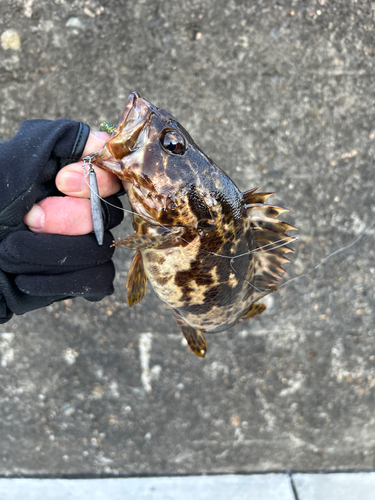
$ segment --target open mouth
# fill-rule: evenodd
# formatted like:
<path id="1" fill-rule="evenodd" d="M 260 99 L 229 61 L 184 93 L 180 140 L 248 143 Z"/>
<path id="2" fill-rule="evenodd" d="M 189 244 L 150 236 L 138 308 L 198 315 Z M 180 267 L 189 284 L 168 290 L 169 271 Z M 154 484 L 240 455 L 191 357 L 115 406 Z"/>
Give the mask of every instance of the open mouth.
<path id="1" fill-rule="evenodd" d="M 147 141 L 150 127 L 149 126 L 152 115 L 156 112 L 158 108 L 139 96 L 136 92 L 130 94 L 126 103 L 125 108 L 116 129 L 106 143 L 102 150 L 92 155 L 91 160 L 95 165 L 115 174 L 121 179 L 128 195 L 132 210 L 142 219 L 153 225 L 162 226 L 148 210 L 143 202 L 145 195 L 144 190 L 138 186 L 131 171 L 131 165 L 132 159 L 130 155 L 142 147 Z"/>
<path id="2" fill-rule="evenodd" d="M 147 137 L 147 128 L 146 126 L 150 119 L 152 114 L 156 109 L 153 105 L 141 97 L 136 92 L 132 92 L 129 97 L 117 128 L 110 138 L 107 141 L 104 148 L 100 151 L 92 156 L 92 161 L 99 166 L 112 164 L 113 159 L 120 160 L 140 147 L 145 141 Z"/>
<path id="3" fill-rule="evenodd" d="M 140 97 L 136 92 L 133 92 L 128 99 L 117 129 L 114 135 L 108 140 L 106 145 L 110 153 L 117 159 L 121 159 L 122 158 L 140 146 L 140 139 L 145 126 L 152 112 L 153 106 L 145 100 Z"/>

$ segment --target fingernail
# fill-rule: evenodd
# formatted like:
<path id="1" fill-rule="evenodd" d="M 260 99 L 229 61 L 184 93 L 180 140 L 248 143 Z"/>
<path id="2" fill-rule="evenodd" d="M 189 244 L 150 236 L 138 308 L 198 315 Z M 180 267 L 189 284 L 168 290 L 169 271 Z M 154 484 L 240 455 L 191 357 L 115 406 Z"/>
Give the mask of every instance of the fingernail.
<path id="1" fill-rule="evenodd" d="M 31 210 L 24 218 L 24 221 L 26 225 L 30 227 L 30 229 L 39 230 L 43 229 L 45 221 L 45 214 L 43 209 L 37 204 L 35 204 Z"/>
<path id="2" fill-rule="evenodd" d="M 74 193 L 80 192 L 84 190 L 86 185 L 85 180 L 83 174 L 72 172 L 67 172 L 62 174 L 59 180 L 59 184 L 58 186 L 59 190 L 65 192 L 63 193 L 69 192 Z"/>

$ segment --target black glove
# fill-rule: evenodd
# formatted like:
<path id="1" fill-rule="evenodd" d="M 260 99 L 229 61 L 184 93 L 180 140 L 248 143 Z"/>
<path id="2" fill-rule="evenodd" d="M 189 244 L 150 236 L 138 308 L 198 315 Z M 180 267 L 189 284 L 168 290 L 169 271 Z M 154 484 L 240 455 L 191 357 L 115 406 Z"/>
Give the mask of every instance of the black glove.
<path id="1" fill-rule="evenodd" d="M 54 122 L 46 120 L 31 120 L 23 123 L 15 137 L 7 142 L 0 143 L 0 183 L 3 194 L 0 198 L 0 324 L 8 321 L 13 313 L 20 314 L 45 306 L 68 297 L 81 296 L 90 300 L 99 300 L 113 292 L 114 267 L 111 259 L 115 248 L 110 247 L 113 237 L 109 231 L 105 232 L 103 245 L 99 247 L 93 234 L 81 236 L 65 236 L 52 234 L 32 233 L 23 222 L 23 218 L 35 203 L 49 196 L 61 196 L 55 185 L 55 178 L 58 171 L 67 164 L 78 161 L 81 157 L 89 134 L 89 126 L 70 120 L 58 120 Z M 123 217 L 123 211 L 102 203 L 105 229 L 113 228 L 120 223 Z M 110 196 L 107 201 L 118 207 L 123 207 L 117 196 Z"/>

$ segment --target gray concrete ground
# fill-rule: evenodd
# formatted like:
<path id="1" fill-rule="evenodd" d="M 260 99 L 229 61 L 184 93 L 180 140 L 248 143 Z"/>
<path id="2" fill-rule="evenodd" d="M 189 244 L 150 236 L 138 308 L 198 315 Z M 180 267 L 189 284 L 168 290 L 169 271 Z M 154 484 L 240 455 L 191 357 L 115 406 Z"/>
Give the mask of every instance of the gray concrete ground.
<path id="1" fill-rule="evenodd" d="M 375 473 L 301 474 L 276 474 L 270 473 L 261 475 L 241 475 L 170 477 L 128 478 L 84 479 L 28 479 L 22 478 L 0 479 L 0 497 L 9 500 L 66 500 L 140 500 L 218 500 L 276 500 L 374 500 Z"/>
<path id="2" fill-rule="evenodd" d="M 278 474 L 270 475 L 244 476 L 205 476 L 140 478 L 88 480 L 34 479 L 0 479 L 0 493 L 8 500 L 18 500 L 22 498 L 29 500 L 38 500 L 42 498 L 48 500 L 64 500 L 68 498 L 72 500 L 103 500 L 107 499 L 116 500 L 189 500 L 193 499 L 198 500 L 226 500 L 231 497 L 235 500 L 246 500 L 250 498 L 256 500 L 294 500 L 293 490 L 289 479 L 286 475 Z"/>
<path id="3" fill-rule="evenodd" d="M 10 138 L 24 119 L 71 117 L 97 127 L 102 120 L 117 121 L 129 93 L 133 90 L 176 115 L 200 146 L 229 174 L 242 190 L 257 187 L 278 193 L 269 201 L 291 208 L 287 220 L 298 227 L 300 238 L 288 272 L 290 277 L 313 272 L 286 285 L 270 298 L 266 313 L 227 332 L 208 337 L 208 356 L 202 361 L 189 352 L 171 314 L 149 289 L 142 303 L 130 310 L 126 304 L 126 277 L 132 252 L 116 251 L 116 293 L 96 305 L 77 298 L 19 317 L 0 327 L 0 475 L 185 473 L 358 468 L 369 469 L 375 466 L 374 226 L 358 242 L 312 270 L 325 257 L 356 240 L 375 218 L 374 195 L 374 15 L 374 2 L 354 0 L 260 1 L 220 0 L 166 1 L 84 0 L 64 1 L 2 0 L 0 23 L 0 138 Z M 126 220 L 115 236 L 131 234 L 130 219 Z"/>

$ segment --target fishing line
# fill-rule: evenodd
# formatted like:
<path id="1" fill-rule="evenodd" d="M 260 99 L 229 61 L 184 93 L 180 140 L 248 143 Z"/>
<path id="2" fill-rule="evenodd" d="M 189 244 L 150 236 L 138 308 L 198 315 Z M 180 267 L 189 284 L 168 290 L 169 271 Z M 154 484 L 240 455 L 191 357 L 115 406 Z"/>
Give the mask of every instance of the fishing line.
<path id="1" fill-rule="evenodd" d="M 266 249 L 270 250 L 271 251 L 278 248 L 282 247 L 286 245 L 290 242 L 292 242 L 299 239 L 299 236 L 287 236 L 287 237 L 265 245 L 241 254 L 234 256 L 227 256 L 207 251 L 207 253 L 221 257 L 233 260 L 237 258 L 262 251 Z M 272 246 L 274 245 L 281 242 L 286 242 L 276 246 Z M 272 247 L 270 248 L 267 247 Z"/>
<path id="2" fill-rule="evenodd" d="M 358 242 L 368 230 L 370 230 L 373 225 L 375 225 L 375 220 L 373 220 L 371 224 L 357 237 L 354 241 L 347 245 L 338 249 L 330 254 L 326 257 L 319 263 L 313 268 L 309 271 L 303 274 L 290 279 L 279 286 L 279 288 L 280 288 L 293 281 L 303 277 L 309 274 L 310 274 L 319 267 L 325 262 L 332 257 L 337 254 L 349 248 Z"/>
<path id="3" fill-rule="evenodd" d="M 263 293 L 257 287 L 245 278 L 239 274 L 239 272 L 235 270 L 233 266 L 233 262 L 234 258 L 233 257 L 230 261 L 230 266 L 232 270 L 236 275 L 237 273 L 239 277 L 247 283 L 254 289 L 258 292 L 261 293 Z"/>
<path id="4" fill-rule="evenodd" d="M 262 251 L 270 246 L 269 250 L 273 250 L 286 245 L 290 242 L 292 242 L 300 238 L 297 236 L 287 236 L 287 237 L 267 244 L 239 255 L 233 256 L 228 256 L 205 250 L 203 250 L 205 253 L 224 258 L 232 260 L 238 258 L 254 253 Z M 142 215 L 141 215 L 131 210 L 122 208 L 115 205 L 109 202 L 103 198 L 96 192 L 92 189 L 86 178 L 86 173 L 85 175 L 85 181 L 91 192 L 93 194 L 106 204 L 123 211 L 137 216 L 143 219 Z M 170 229 L 159 222 L 158 224 L 169 232 L 174 232 Z M 179 236 L 179 238 L 187 244 L 192 243 Z M 282 243 L 280 245 L 274 246 L 278 243 Z"/>
<path id="5" fill-rule="evenodd" d="M 89 189 L 91 193 L 92 194 L 93 194 L 102 201 L 108 205 L 123 211 L 126 212 L 130 213 L 134 215 L 138 215 L 136 213 L 130 210 L 119 207 L 109 202 L 101 197 L 98 193 L 94 191 L 87 180 L 88 174 L 89 176 L 89 171 L 86 171 L 86 165 L 88 168 L 91 163 L 91 160 L 88 164 L 84 162 L 82 166 L 84 174 L 85 182 Z"/>
<path id="6" fill-rule="evenodd" d="M 287 236 L 287 237 L 265 245 L 236 256 L 228 256 L 219 254 L 205 250 L 202 250 L 206 253 L 226 259 L 230 259 L 230 266 L 234 273 L 238 275 L 238 271 L 235 270 L 232 263 L 236 259 L 251 254 L 263 251 L 267 249 L 271 251 L 284 246 L 291 242 L 298 240 L 300 236 Z M 310 274 L 333 256 L 355 245 L 364 235 L 368 231 L 375 225 L 375 220 L 373 220 L 371 224 L 352 242 L 349 244 L 336 250 L 327 256 L 313 268 L 305 273 L 294 277 L 279 285 L 278 288 L 281 288 L 290 283 L 306 276 Z M 102 201 L 107 204 L 115 208 L 142 218 L 142 216 L 131 210 L 122 208 L 115 205 L 102 198 L 100 195 L 93 190 L 87 181 L 87 175 L 84 168 L 85 181 L 90 191 Z M 258 289 L 244 277 L 240 276 L 240 278 L 247 282 L 250 285 L 258 292 L 263 293 Z M 161 227 L 170 232 L 173 230 L 159 223 Z M 187 244 L 191 243 L 180 236 L 179 238 Z M 279 243 L 279 245 L 273 246 Z"/>

